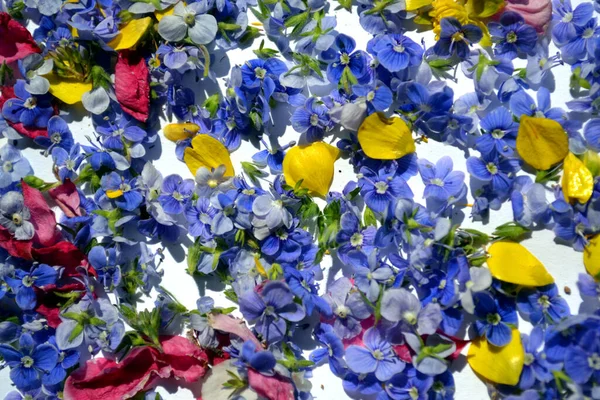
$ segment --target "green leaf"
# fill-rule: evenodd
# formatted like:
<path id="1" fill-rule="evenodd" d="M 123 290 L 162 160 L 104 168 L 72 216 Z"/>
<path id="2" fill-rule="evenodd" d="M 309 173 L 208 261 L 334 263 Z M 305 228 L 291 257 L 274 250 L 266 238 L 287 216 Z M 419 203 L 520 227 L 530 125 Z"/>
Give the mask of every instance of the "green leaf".
<path id="1" fill-rule="evenodd" d="M 60 185 L 60 182 L 49 183 L 39 178 L 32 175 L 28 175 L 23 178 L 24 182 L 28 185 L 32 187 L 41 191 L 45 191 L 53 187 Z"/>
<path id="2" fill-rule="evenodd" d="M 73 342 L 83 331 L 84 329 L 84 325 L 80 323 L 78 323 L 74 328 L 70 335 L 68 340 L 69 342 Z"/>
<path id="3" fill-rule="evenodd" d="M 226 298 L 235 303 L 239 303 L 239 300 L 237 295 L 233 289 L 231 288 L 227 289 L 222 293 L 224 294 Z"/>
<path id="4" fill-rule="evenodd" d="M 243 161 L 242 163 L 241 161 L 242 168 L 251 181 L 256 184 L 258 183 L 258 178 L 263 178 L 269 175 L 264 172 L 265 171 L 260 170 L 256 164 L 252 162 Z"/>
<path id="5" fill-rule="evenodd" d="M 352 0 L 337 0 L 338 4 L 339 2 L 339 7 L 351 12 L 352 4 Z"/>
<path id="6" fill-rule="evenodd" d="M 294 15 L 286 19 L 284 23 L 284 26 L 289 28 L 290 27 L 296 27 L 300 26 L 301 28 L 305 25 L 308 20 L 310 13 L 310 9 L 307 10 L 299 14 Z"/>
<path id="7" fill-rule="evenodd" d="M 377 219 L 375 213 L 369 207 L 365 207 L 364 213 L 363 217 L 365 226 L 377 226 Z"/>
<path id="8" fill-rule="evenodd" d="M 531 232 L 531 230 L 515 222 L 508 222 L 497 227 L 493 234 L 495 237 L 502 239 L 506 239 L 517 242 L 523 240 L 525 236 Z"/>

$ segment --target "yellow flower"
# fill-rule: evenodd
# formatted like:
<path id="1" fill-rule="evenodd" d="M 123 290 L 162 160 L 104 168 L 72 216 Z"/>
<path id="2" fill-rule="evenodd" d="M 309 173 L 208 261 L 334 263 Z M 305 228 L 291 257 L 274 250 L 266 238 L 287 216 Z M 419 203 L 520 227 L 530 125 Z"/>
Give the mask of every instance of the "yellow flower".
<path id="1" fill-rule="evenodd" d="M 492 276 L 502 281 L 525 286 L 544 286 L 554 282 L 552 275 L 550 275 L 542 263 L 531 253 L 523 246 L 518 243 L 507 241 L 499 241 L 492 244 L 488 249 L 489 258 L 487 260 L 488 267 Z"/>
<path id="2" fill-rule="evenodd" d="M 109 42 L 108 41 L 108 46 L 115 50 L 122 50 L 131 48 L 136 45 L 152 23 L 152 19 L 149 17 L 144 17 L 146 18 L 133 19 L 126 23 L 120 27 L 118 35 Z"/>
<path id="3" fill-rule="evenodd" d="M 80 82 L 73 79 L 61 78 L 53 73 L 44 76 L 48 79 L 50 85 L 49 92 L 54 96 L 69 105 L 75 104 L 81 101 L 83 94 L 92 90 L 92 82 Z"/>
<path id="4" fill-rule="evenodd" d="M 516 149 L 523 160 L 528 164 L 538 170 L 547 170 L 554 165 L 560 162 L 567 156 L 569 151 L 568 136 L 560 124 L 553 120 L 545 118 L 539 118 L 523 115 L 520 120 L 520 124 L 516 142 Z"/>
<path id="5" fill-rule="evenodd" d="M 572 153 L 569 153 L 564 160 L 563 167 L 562 188 L 565 200 L 572 203 L 576 201 L 585 204 L 592 196 L 594 181 L 592 174 L 580 159 Z"/>
<path id="6" fill-rule="evenodd" d="M 597 278 L 600 278 L 600 235 L 597 235 L 590 239 L 588 245 L 584 248 L 583 261 L 587 272 L 591 275 Z"/>
<path id="7" fill-rule="evenodd" d="M 200 167 L 205 167 L 209 169 L 214 169 L 223 164 L 226 168 L 225 176 L 234 176 L 234 171 L 228 150 L 220 141 L 206 134 L 199 134 L 192 139 L 192 148 L 185 148 L 184 161 L 188 167 L 191 173 L 195 176 L 197 171 Z"/>
<path id="8" fill-rule="evenodd" d="M 193 123 L 173 123 L 165 126 L 163 129 L 164 136 L 171 141 L 175 142 L 193 137 L 200 130 L 199 126 Z"/>
<path id="9" fill-rule="evenodd" d="M 358 140 L 363 150 L 367 156 L 374 159 L 391 160 L 400 158 L 407 154 L 415 152 L 415 144 L 410 129 L 404 121 L 400 118 L 387 118 L 381 113 L 374 113 L 367 117 L 361 125 L 358 131 Z"/>
<path id="10" fill-rule="evenodd" d="M 298 181 L 302 180 L 301 187 L 308 189 L 311 193 L 321 196 L 326 196 L 333 181 L 334 169 L 334 163 L 339 155 L 339 150 L 335 147 L 323 142 L 317 142 L 306 145 L 296 146 L 290 149 L 285 156 L 283 163 L 283 171 L 287 185 L 295 186 Z"/>
<path id="11" fill-rule="evenodd" d="M 525 354 L 518 329 L 512 328 L 512 340 L 505 347 L 497 347 L 489 344 L 484 335 L 472 341 L 470 345 L 467 357 L 467 361 L 473 370 L 477 375 L 497 384 L 514 385 L 518 383 L 524 364 Z"/>

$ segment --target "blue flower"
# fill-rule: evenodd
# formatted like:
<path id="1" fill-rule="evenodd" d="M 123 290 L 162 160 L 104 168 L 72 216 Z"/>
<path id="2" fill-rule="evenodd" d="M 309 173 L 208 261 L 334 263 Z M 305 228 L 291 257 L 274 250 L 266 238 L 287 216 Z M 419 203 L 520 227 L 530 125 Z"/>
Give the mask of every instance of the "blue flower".
<path id="1" fill-rule="evenodd" d="M 0 353 L 7 365 L 11 368 L 10 377 L 16 386 L 21 390 L 27 391 L 36 389 L 40 387 L 42 375 L 49 372 L 56 366 L 58 359 L 58 353 L 52 345 L 48 344 L 44 344 L 36 345 L 30 335 L 26 334 L 21 336 L 19 344 L 20 350 L 17 350 L 10 345 L 0 344 Z"/>
<path id="2" fill-rule="evenodd" d="M 547 361 L 546 356 L 542 349 L 544 342 L 544 331 L 540 326 L 534 327 L 529 336 L 521 334 L 521 339 L 525 352 L 525 359 L 518 386 L 523 390 L 528 389 L 534 386 L 536 381 L 547 382 L 551 381 L 554 377 L 552 371 L 560 368 L 560 364 L 553 364 Z"/>
<path id="3" fill-rule="evenodd" d="M 390 107 L 393 101 L 393 93 L 386 85 L 378 81 L 371 85 L 354 85 L 352 88 L 354 94 L 366 98 L 367 109 L 369 114 L 379 111 L 385 111 Z"/>
<path id="4" fill-rule="evenodd" d="M 79 143 L 74 144 L 68 152 L 61 147 L 55 147 L 52 152 L 53 161 L 58 170 L 59 179 L 64 182 L 67 179 L 74 180 L 77 176 L 77 170 L 84 159 L 84 157 L 81 153 Z"/>
<path id="5" fill-rule="evenodd" d="M 299 305 L 294 302 L 294 295 L 285 283 L 277 281 L 271 281 L 264 286 L 260 294 L 254 291 L 248 291 L 240 297 L 240 310 L 245 318 L 250 321 L 256 323 L 255 328 L 263 337 L 269 343 L 276 343 L 282 340 L 286 334 L 287 330 L 287 321 L 293 322 L 297 322 L 301 320 L 305 317 L 305 310 Z"/>
<path id="6" fill-rule="evenodd" d="M 406 183 L 404 179 L 396 175 L 396 168 L 392 167 L 388 168 L 381 168 L 377 173 L 368 167 L 364 167 L 360 170 L 361 176 L 358 182 L 361 195 L 369 208 L 378 213 L 382 213 L 388 209 L 399 198 L 412 198 L 413 194 L 409 187 Z"/>
<path id="7" fill-rule="evenodd" d="M 535 223 L 542 224 L 548 223 L 551 217 L 550 209 L 546 197 L 546 189 L 542 184 L 534 183 L 529 176 L 518 176 L 514 181 L 510 198 L 513 212 L 514 220 L 523 226 L 530 227 Z"/>
<path id="8" fill-rule="evenodd" d="M 296 108 L 291 118 L 292 127 L 299 133 L 306 133 L 306 138 L 308 142 L 313 142 L 322 140 L 325 132 L 333 128 L 333 122 L 329 116 L 327 107 L 320 102 L 314 97 L 310 97 L 304 102 L 304 106 Z"/>
<path id="9" fill-rule="evenodd" d="M 327 76 L 330 82 L 337 84 L 342 78 L 345 72 L 351 74 L 359 81 L 370 78 L 368 73 L 367 62 L 367 58 L 365 53 L 361 51 L 354 52 L 356 45 L 355 40 L 351 37 L 340 33 L 336 38 L 335 42 L 338 52 L 335 59 L 327 66 Z"/>
<path id="10" fill-rule="evenodd" d="M 179 214 L 183 212 L 189 202 L 194 191 L 194 181 L 191 179 L 183 179 L 180 175 L 175 174 L 165 177 L 162 187 L 162 193 L 158 199 L 164 210 L 168 213 L 175 214 Z"/>
<path id="11" fill-rule="evenodd" d="M 591 380 L 591 382 L 596 382 L 600 381 L 600 327 L 597 321 L 586 321 L 587 323 L 581 324 L 582 331 L 577 339 L 577 343 L 571 346 L 564 360 L 564 368 L 569 377 L 577 384 L 584 384 Z"/>
<path id="12" fill-rule="evenodd" d="M 559 296 L 557 287 L 554 283 L 543 287 L 533 288 L 524 288 L 519 291 L 517 297 L 517 308 L 519 312 L 535 325 L 546 323 L 557 323 L 564 318 L 570 315 L 570 310 L 566 300 Z"/>
<path id="13" fill-rule="evenodd" d="M 467 159 L 467 169 L 470 174 L 481 181 L 487 182 L 491 182 L 493 190 L 498 193 L 507 195 L 513 179 L 514 174 L 520 169 L 520 162 L 516 159 L 500 159 L 496 156 L 484 154 L 479 158 L 472 156 Z"/>
<path id="14" fill-rule="evenodd" d="M 511 11 L 507 11 L 502 14 L 499 22 L 490 22 L 488 26 L 492 39 L 496 44 L 494 49 L 496 54 L 505 56 L 510 59 L 514 59 L 520 53 L 531 53 L 535 47 L 537 40 L 537 31 L 531 26 L 526 24 L 524 18 L 518 13 Z"/>
<path id="15" fill-rule="evenodd" d="M 239 366 L 248 366 L 259 372 L 268 374 L 271 373 L 276 364 L 275 356 L 269 351 L 261 350 L 257 350 L 256 343 L 248 339 L 243 345 L 239 355 L 239 359 L 235 364 Z"/>
<path id="16" fill-rule="evenodd" d="M 48 342 L 55 347 L 58 353 L 58 359 L 55 367 L 49 372 L 43 376 L 42 381 L 45 387 L 49 385 L 56 385 L 64 381 L 67 375 L 67 371 L 79 364 L 80 354 L 78 349 L 62 350 L 58 347 L 54 336 L 52 336 Z"/>
<path id="17" fill-rule="evenodd" d="M 596 281 L 593 277 L 586 273 L 580 273 L 579 278 L 577 284 L 579 289 L 582 296 L 587 296 L 600 299 L 600 283 Z"/>
<path id="18" fill-rule="evenodd" d="M 368 226 L 362 229 L 361 228 L 360 220 L 358 218 L 353 212 L 349 211 L 341 215 L 340 224 L 340 229 L 337 235 L 336 240 L 339 246 L 338 249 L 338 256 L 344 263 L 348 263 L 348 255 L 350 251 L 355 250 L 363 251 L 365 254 L 369 254 L 374 248 L 374 240 L 376 232 L 376 228 L 372 226 Z"/>
<path id="19" fill-rule="evenodd" d="M 117 261 L 117 251 L 113 248 L 106 249 L 102 246 L 94 246 L 90 251 L 88 255 L 88 259 L 90 263 L 98 273 L 98 276 L 104 287 L 111 289 L 118 286 L 121 281 L 122 272 L 120 266 Z"/>
<path id="20" fill-rule="evenodd" d="M 576 35 L 568 43 L 561 47 L 563 58 L 572 62 L 584 59 L 588 53 L 592 56 L 594 54 L 597 36 L 600 31 L 600 28 L 598 27 L 596 18 L 591 18 L 585 25 L 579 26 L 575 26 Z"/>
<path id="21" fill-rule="evenodd" d="M 378 396 L 378 400 L 428 400 L 428 394 L 433 383 L 433 378 L 418 371 L 413 367 L 409 365 L 404 373 L 393 376 L 384 386 L 385 396 Z"/>
<path id="22" fill-rule="evenodd" d="M 50 99 L 48 95 L 37 96 L 33 96 L 28 93 L 25 88 L 26 81 L 22 80 L 18 80 L 14 87 L 16 98 L 7 99 L 2 108 L 2 115 L 8 120 L 14 123 L 21 123 L 27 127 L 46 128 L 49 120 L 54 112 L 50 103 Z"/>
<path id="23" fill-rule="evenodd" d="M 445 123 L 449 123 L 449 112 L 453 104 L 453 92 L 451 88 L 445 85 L 440 89 L 435 91 L 431 91 L 425 86 L 417 82 L 410 82 L 405 87 L 404 91 L 398 95 L 398 99 L 405 98 L 405 104 L 400 107 L 401 110 L 411 113 L 415 121 L 414 125 L 426 134 L 432 135 L 434 139 L 444 132 L 446 127 Z M 435 126 L 428 125 L 433 119 Z"/>
<path id="24" fill-rule="evenodd" d="M 314 350 L 310 355 L 309 359 L 318 365 L 327 360 L 329 363 L 331 370 L 336 374 L 342 372 L 343 358 L 345 352 L 343 343 L 330 325 L 322 323 L 313 331 L 316 338 L 324 347 Z"/>
<path id="25" fill-rule="evenodd" d="M 358 0 L 359 21 L 362 28 L 369 33 L 375 35 L 390 32 L 397 32 L 401 31 L 404 21 L 403 17 L 404 13 L 404 4 L 401 2 L 392 1 L 378 2 L 370 0 Z"/>
<path id="26" fill-rule="evenodd" d="M 100 124 L 96 126 L 96 130 L 102 137 L 102 142 L 105 148 L 110 150 L 121 151 L 123 150 L 126 144 L 130 147 L 143 141 L 146 136 L 146 132 L 138 126 L 136 121 L 127 115 L 119 116 L 113 113 L 108 114 L 109 122 L 101 121 L 106 123 L 104 124 Z"/>
<path id="27" fill-rule="evenodd" d="M 21 269 L 15 269 L 15 278 L 7 277 L 4 278 L 16 295 L 16 301 L 18 306 L 24 310 L 30 310 L 34 309 L 37 303 L 37 297 L 34 288 L 43 288 L 44 286 L 54 284 L 58 276 L 57 271 L 52 267 L 45 264 L 40 264 L 37 266 L 32 268 L 32 270 L 28 272 Z"/>
<path id="28" fill-rule="evenodd" d="M 513 121 L 511 113 L 506 108 L 501 106 L 495 109 L 481 120 L 480 125 L 484 133 L 476 139 L 476 148 L 483 154 L 488 154 L 493 156 L 500 154 L 506 157 L 512 156 L 515 148 L 518 129 L 519 125 Z"/>
<path id="29" fill-rule="evenodd" d="M 6 188 L 15 182 L 19 181 L 27 175 L 33 174 L 33 170 L 27 158 L 23 157 L 19 149 L 7 143 L 0 150 L 0 189 Z"/>
<path id="30" fill-rule="evenodd" d="M 301 271 L 291 268 L 285 268 L 284 273 L 287 283 L 293 294 L 302 300 L 302 303 L 306 310 L 307 315 L 311 315 L 315 308 L 326 317 L 330 317 L 332 314 L 331 306 L 322 298 L 318 295 L 318 286 L 314 281 L 314 275 L 311 270 Z"/>
<path id="31" fill-rule="evenodd" d="M 567 43 L 577 35 L 576 28 L 586 25 L 593 16 L 593 5 L 588 2 L 578 4 L 576 8 L 573 10 L 570 0 L 553 0 L 553 18 L 554 24 L 552 28 L 552 36 L 554 41 L 559 45 L 563 45 Z"/>
<path id="32" fill-rule="evenodd" d="M 353 372 L 363 374 L 374 373 L 377 379 L 384 382 L 388 380 L 393 376 L 403 371 L 406 364 L 397 357 L 390 342 L 383 337 L 378 329 L 373 327 L 368 329 L 363 336 L 364 347 L 352 345 L 347 348 L 345 357 L 347 365 Z"/>
<path id="33" fill-rule="evenodd" d="M 60 116 L 52 116 L 48 122 L 47 129 L 48 133 L 48 137 L 40 136 L 35 138 L 35 142 L 41 146 L 45 147 L 47 152 L 50 153 L 56 146 L 65 149 L 68 153 L 74 144 L 73 138 L 67 123 Z"/>
<path id="34" fill-rule="evenodd" d="M 249 117 L 240 111 L 240 105 L 236 103 L 234 98 L 226 98 L 221 103 L 217 113 L 216 118 L 212 119 L 212 128 L 211 133 L 221 140 L 230 151 L 238 149 L 241 144 L 242 137 L 247 136 L 250 123 Z"/>
<path id="35" fill-rule="evenodd" d="M 424 51 L 421 46 L 408 37 L 401 34 L 390 34 L 378 38 L 372 48 L 377 58 L 381 65 L 391 72 L 395 72 L 403 70 L 409 67 L 420 65 Z"/>
<path id="36" fill-rule="evenodd" d="M 212 237 L 211 227 L 212 221 L 217 212 L 210 204 L 209 199 L 200 197 L 193 206 L 192 205 L 186 209 L 185 214 L 187 220 L 189 224 L 189 233 L 194 237 L 199 237 L 205 240 L 210 240 Z"/>
<path id="37" fill-rule="evenodd" d="M 464 60 L 469 55 L 469 46 L 477 43 L 482 39 L 483 34 L 480 28 L 475 25 L 469 24 L 463 26 L 456 18 L 443 18 L 440 23 L 441 30 L 438 40 L 433 48 L 433 52 L 438 56 L 445 57 L 456 55 L 459 59 Z"/>
<path id="38" fill-rule="evenodd" d="M 367 298 L 372 302 L 376 302 L 381 290 L 381 286 L 387 284 L 394 275 L 392 269 L 387 265 L 379 260 L 377 251 L 373 249 L 367 257 L 363 252 L 356 250 L 352 250 L 347 256 L 348 261 L 353 268 L 355 283 L 359 290 L 364 293 Z"/>
<path id="39" fill-rule="evenodd" d="M 422 180 L 425 185 L 424 198 L 431 198 L 443 201 L 451 197 L 455 197 L 459 195 L 464 184 L 464 173 L 459 171 L 452 171 L 453 167 L 452 158 L 445 156 L 438 160 L 435 165 L 424 159 L 419 159 L 418 164 L 419 170 Z"/>
<path id="40" fill-rule="evenodd" d="M 495 298 L 487 292 L 481 292 L 473 294 L 475 305 L 475 314 L 479 319 L 474 323 L 479 335 L 485 335 L 488 342 L 495 346 L 502 347 L 506 345 L 510 342 L 512 337 L 510 325 L 517 325 L 518 321 L 517 313 L 514 306 L 506 297 L 499 295 Z"/>
<path id="41" fill-rule="evenodd" d="M 163 62 L 165 66 L 171 69 L 178 69 L 182 67 L 187 63 L 189 55 L 187 53 L 188 46 L 175 46 L 168 44 L 161 44 L 156 52 L 157 55 L 163 57 Z"/>
<path id="42" fill-rule="evenodd" d="M 282 168 L 283 160 L 285 156 L 285 151 L 290 147 L 294 146 L 296 143 L 294 140 L 287 145 L 280 147 L 276 145 L 270 148 L 269 147 L 264 140 L 261 139 L 262 144 L 265 146 L 265 150 L 262 150 L 253 155 L 252 158 L 255 163 L 262 168 L 268 166 L 272 174 L 276 175 L 282 173 Z"/>
<path id="43" fill-rule="evenodd" d="M 140 206 L 144 199 L 137 187 L 137 179 L 135 178 L 128 180 L 116 173 L 117 172 L 112 172 L 109 174 L 102 176 L 101 181 L 102 189 L 106 197 L 114 200 L 117 207 L 127 211 L 132 211 L 136 209 Z"/>
<path id="44" fill-rule="evenodd" d="M 348 278 L 341 277 L 329 285 L 327 292 L 324 296 L 325 300 L 329 303 L 334 315 L 334 320 L 333 327 L 336 334 L 343 339 L 350 339 L 358 335 L 362 330 L 360 321 L 367 318 L 372 314 L 370 309 Z"/>
<path id="45" fill-rule="evenodd" d="M 262 89 L 266 99 L 269 100 L 275 90 L 279 80 L 279 76 L 288 70 L 287 66 L 280 60 L 276 58 L 272 58 L 265 60 L 259 59 L 255 59 L 247 61 L 242 65 L 241 70 L 243 87 L 250 90 L 251 93 L 256 93 Z"/>

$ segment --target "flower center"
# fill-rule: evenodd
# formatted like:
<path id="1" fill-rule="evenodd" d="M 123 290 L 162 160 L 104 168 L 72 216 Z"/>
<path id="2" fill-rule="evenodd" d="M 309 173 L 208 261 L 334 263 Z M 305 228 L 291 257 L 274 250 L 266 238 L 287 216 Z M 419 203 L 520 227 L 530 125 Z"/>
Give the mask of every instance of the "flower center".
<path id="1" fill-rule="evenodd" d="M 5 161 L 3 165 L 3 168 L 4 172 L 12 172 L 13 170 L 13 166 L 12 162 L 8 161 Z"/>
<path id="2" fill-rule="evenodd" d="M 396 44 L 393 48 L 394 51 L 399 53 L 403 53 L 405 51 L 405 47 L 401 44 Z"/>
<path id="3" fill-rule="evenodd" d="M 37 101 L 35 97 L 29 97 L 24 103 L 24 107 L 29 109 L 33 109 L 36 107 Z"/>
<path id="4" fill-rule="evenodd" d="M 218 185 L 218 181 L 215 179 L 210 179 L 207 181 L 207 185 L 211 188 L 213 189 L 217 187 Z"/>
<path id="5" fill-rule="evenodd" d="M 516 33 L 513 30 L 506 35 L 506 41 L 511 44 L 516 42 L 518 38 Z"/>
<path id="6" fill-rule="evenodd" d="M 174 191 L 172 195 L 172 197 L 176 200 L 180 202 L 184 199 L 184 196 L 177 191 Z"/>
<path id="7" fill-rule="evenodd" d="M 459 42 L 464 40 L 464 36 L 463 32 L 459 32 L 461 31 L 454 33 L 451 38 L 453 42 Z"/>
<path id="8" fill-rule="evenodd" d="M 195 23 L 195 14 L 189 13 L 183 17 L 185 23 L 189 26 L 193 26 Z"/>
<path id="9" fill-rule="evenodd" d="M 566 12 L 562 19 L 562 22 L 568 23 L 572 21 L 573 17 L 573 13 L 571 12 Z"/>
<path id="10" fill-rule="evenodd" d="M 368 101 L 372 101 L 374 99 L 375 95 L 375 91 L 370 91 L 367 95 L 366 97 Z"/>
<path id="11" fill-rule="evenodd" d="M 310 124 L 313 126 L 317 126 L 319 123 L 319 115 L 317 114 L 312 114 L 310 118 Z"/>
<path id="12" fill-rule="evenodd" d="M 31 276 L 27 275 L 22 279 L 22 282 L 25 287 L 29 287 L 33 286 L 34 282 L 34 280 Z"/>
<path id="13" fill-rule="evenodd" d="M 433 178 L 435 179 L 431 179 L 430 182 L 431 184 L 442 187 L 444 186 L 444 181 L 442 179 L 438 178 Z"/>
<path id="14" fill-rule="evenodd" d="M 34 365 L 34 361 L 31 357 L 27 356 L 25 356 L 21 358 L 21 361 L 22 365 L 26 368 L 30 368 Z"/>
<path id="15" fill-rule="evenodd" d="M 589 357 L 588 358 L 588 363 L 590 367 L 591 368 L 595 370 L 600 370 L 600 356 L 598 353 L 594 353 Z"/>
<path id="16" fill-rule="evenodd" d="M 255 189 L 249 188 L 251 189 L 246 189 L 242 190 L 242 193 L 245 195 L 251 196 L 255 194 L 256 193 Z"/>
<path id="17" fill-rule="evenodd" d="M 501 322 L 501 318 L 499 314 L 498 313 L 494 313 L 492 314 L 488 314 L 486 318 L 488 323 L 495 326 L 496 325 L 497 325 Z"/>
<path id="18" fill-rule="evenodd" d="M 487 164 L 486 167 L 489 172 L 494 175 L 498 173 L 498 167 L 493 163 L 491 162 Z"/>
<path id="19" fill-rule="evenodd" d="M 346 318 L 349 312 L 349 308 L 344 305 L 341 305 L 336 308 L 335 313 L 338 317 L 342 318 Z"/>
<path id="20" fill-rule="evenodd" d="M 411 325 L 415 325 L 417 322 L 417 316 L 414 312 L 410 311 L 405 311 L 402 316 L 405 321 L 409 324 Z"/>
<path id="21" fill-rule="evenodd" d="M 360 233 L 355 233 L 351 236 L 350 241 L 351 245 L 354 247 L 358 247 L 362 245 L 363 243 L 363 235 Z"/>
<path id="22" fill-rule="evenodd" d="M 382 351 L 378 349 L 372 352 L 373 357 L 377 360 L 382 360 L 384 359 L 384 355 Z"/>
<path id="23" fill-rule="evenodd" d="M 439 284 L 438 288 L 443 290 L 446 286 L 447 285 L 447 281 L 446 279 L 442 279 Z"/>
<path id="24" fill-rule="evenodd" d="M 61 142 L 62 138 L 60 134 L 61 133 L 56 132 L 52 134 L 50 138 L 52 143 L 57 144 L 58 144 Z"/>
<path id="25" fill-rule="evenodd" d="M 265 309 L 264 314 L 270 316 L 274 316 L 275 314 L 275 310 L 273 306 L 267 306 Z"/>
<path id="26" fill-rule="evenodd" d="M 11 218 L 13 223 L 18 226 L 21 226 L 23 221 L 22 215 L 18 213 L 14 213 Z"/>
<path id="27" fill-rule="evenodd" d="M 504 137 L 505 133 L 502 129 L 496 129 L 492 131 L 491 134 L 494 139 L 501 139 Z"/>
<path id="28" fill-rule="evenodd" d="M 340 62 L 342 65 L 346 65 L 350 63 L 350 56 L 346 53 L 342 53 L 340 56 Z"/>
<path id="29" fill-rule="evenodd" d="M 264 79 L 265 76 L 267 71 L 263 68 L 259 67 L 256 67 L 254 71 L 255 72 L 255 76 L 259 79 Z"/>
<path id="30" fill-rule="evenodd" d="M 535 358 L 531 353 L 526 353 L 524 359 L 524 364 L 528 366 L 532 364 L 534 362 Z"/>
<path id="31" fill-rule="evenodd" d="M 542 295 L 538 300 L 538 304 L 540 304 L 541 305 L 543 309 L 545 309 L 549 308 L 550 304 L 550 303 L 549 299 L 547 295 Z"/>
<path id="32" fill-rule="evenodd" d="M 385 182 L 381 181 L 376 183 L 375 184 L 376 192 L 379 194 L 385 194 L 387 191 L 389 187 L 389 185 Z"/>
<path id="33" fill-rule="evenodd" d="M 409 397 L 410 395 L 411 400 L 418 400 L 420 397 L 420 395 L 417 387 L 412 387 L 409 392 Z"/>
<path id="34" fill-rule="evenodd" d="M 594 34 L 594 29 L 592 28 L 587 28 L 583 33 L 582 37 L 585 39 L 590 39 Z"/>

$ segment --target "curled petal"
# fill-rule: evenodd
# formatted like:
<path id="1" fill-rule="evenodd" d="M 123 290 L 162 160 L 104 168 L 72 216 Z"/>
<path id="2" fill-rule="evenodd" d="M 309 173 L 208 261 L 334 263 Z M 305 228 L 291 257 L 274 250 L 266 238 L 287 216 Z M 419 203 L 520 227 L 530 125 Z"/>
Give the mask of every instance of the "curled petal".
<path id="1" fill-rule="evenodd" d="M 507 241 L 500 241 L 492 244 L 488 249 L 489 259 L 488 257 L 487 262 L 491 275 L 497 279 L 519 285 L 530 286 L 544 286 L 553 283 L 554 279 L 548 272 L 542 263 L 522 245 L 518 243 Z"/>
<path id="2" fill-rule="evenodd" d="M 117 36 L 108 43 L 108 46 L 115 50 L 121 50 L 128 49 L 136 45 L 151 24 L 152 20 L 149 16 L 144 18 L 132 19 L 121 27 Z"/>
<path id="3" fill-rule="evenodd" d="M 225 176 L 234 176 L 234 169 L 230 157 L 229 152 L 225 146 L 218 140 L 206 134 L 199 134 L 192 141 L 192 148 L 185 148 L 184 160 L 190 171 L 195 177 L 197 170 L 201 167 L 205 167 L 209 169 L 215 169 L 221 165 L 224 165 L 226 169 Z"/>
<path id="4" fill-rule="evenodd" d="M 82 101 L 82 98 L 84 94 L 92 90 L 92 82 L 81 82 L 71 79 L 61 78 L 51 73 L 51 74 L 45 76 L 48 80 L 50 84 L 49 91 L 52 95 L 67 104 L 75 104 Z"/>
<path id="5" fill-rule="evenodd" d="M 592 174 L 580 159 L 572 153 L 569 153 L 565 159 L 563 165 L 562 189 L 566 201 L 573 203 L 576 201 L 583 204 L 587 203 L 593 194 L 594 180 Z"/>
<path id="6" fill-rule="evenodd" d="M 193 123 L 173 123 L 165 126 L 163 129 L 164 136 L 171 141 L 175 142 L 193 137 L 200 129 L 200 127 Z"/>

